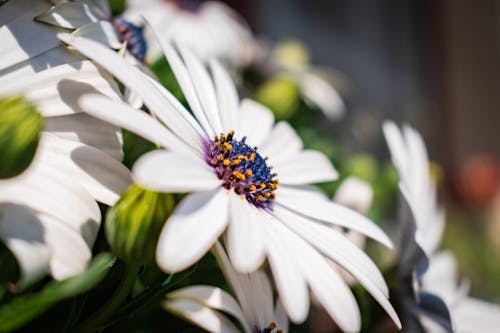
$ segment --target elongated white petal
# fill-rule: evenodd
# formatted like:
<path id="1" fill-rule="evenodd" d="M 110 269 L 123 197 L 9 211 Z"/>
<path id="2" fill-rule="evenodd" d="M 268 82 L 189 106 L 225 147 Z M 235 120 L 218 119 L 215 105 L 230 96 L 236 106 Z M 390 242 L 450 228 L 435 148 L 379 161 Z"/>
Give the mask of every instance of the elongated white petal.
<path id="1" fill-rule="evenodd" d="M 238 109 L 239 101 L 235 86 L 225 69 L 222 66 L 217 60 L 210 60 L 210 66 L 214 80 L 220 115 L 222 122 L 223 131 L 226 132 L 233 130 L 238 126 Z"/>
<path id="2" fill-rule="evenodd" d="M 301 242 L 297 239 L 294 243 L 295 246 L 291 249 L 293 253 L 296 253 L 300 267 L 312 291 L 328 313 L 336 322 L 343 331 L 348 332 L 357 332 L 360 330 L 361 322 L 359 310 L 355 299 L 350 290 L 345 283 L 339 276 L 327 263 L 321 255 L 305 243 Z"/>
<path id="3" fill-rule="evenodd" d="M 322 225 L 312 223 L 284 208 L 277 206 L 274 212 L 275 216 L 287 226 L 318 249 L 328 257 L 344 268 L 357 278 L 363 285 L 365 283 L 379 289 L 388 298 L 388 288 L 381 273 L 375 265 L 367 255 L 335 230 Z"/>
<path id="4" fill-rule="evenodd" d="M 299 185 L 323 182 L 332 181 L 338 178 L 338 174 L 326 156 L 319 152 L 311 150 L 304 150 L 288 158 L 272 164 L 276 169 L 280 183 L 294 185 Z"/>
<path id="5" fill-rule="evenodd" d="M 73 32 L 72 36 L 79 36 L 91 39 L 97 41 L 114 49 L 119 49 L 124 46 L 119 40 L 116 30 L 112 23 L 108 21 L 98 20 L 100 21 L 93 22 L 80 26 L 77 30 Z"/>
<path id="6" fill-rule="evenodd" d="M 193 300 L 203 305 L 213 309 L 225 312 L 237 318 L 245 328 L 247 325 L 244 315 L 237 301 L 228 293 L 220 288 L 203 285 L 196 285 L 182 288 L 169 293 L 167 296 L 169 300 L 182 299 L 186 299 Z"/>
<path id="7" fill-rule="evenodd" d="M 186 299 L 175 299 L 173 300 L 168 300 L 162 304 L 166 310 L 180 316 L 206 330 L 213 333 L 241 333 L 230 320 L 222 314 L 203 305 L 195 301 Z"/>
<path id="8" fill-rule="evenodd" d="M 265 258 L 265 239 L 261 224 L 263 219 L 269 218 L 266 214 L 253 206 L 244 198 L 242 198 L 232 193 L 230 195 L 230 221 L 227 233 L 227 244 L 229 256 L 234 267 L 241 272 L 253 272 L 262 264 Z"/>
<path id="9" fill-rule="evenodd" d="M 50 251 L 48 247 L 44 242 L 44 232 L 43 227 L 40 221 L 33 211 L 29 207 L 5 202 L 0 202 L 0 238 L 2 241 L 15 257 L 18 263 L 20 270 L 20 276 L 19 281 L 11 281 L 16 282 L 16 286 L 21 288 L 42 277 L 49 271 Z"/>
<path id="10" fill-rule="evenodd" d="M 34 102 L 45 116 L 53 116 L 77 113 L 81 111 L 77 103 L 78 99 L 84 94 L 94 93 L 106 95 L 116 100 L 120 99 L 118 87 L 111 76 L 101 71 L 93 64 L 89 60 L 78 62 L 70 63 L 54 67 L 31 75 L 22 72 L 15 76 L 11 75 L 0 77 L 0 95 L 6 95 L 23 94 L 29 99 Z"/>
<path id="11" fill-rule="evenodd" d="M 45 135 L 39 147 L 40 151 L 40 157 L 39 162 L 47 166 L 64 173 L 76 181 L 90 193 L 95 199 L 108 205 L 113 205 L 119 198 L 125 189 L 132 183 L 132 179 L 130 171 L 121 163 L 107 154 L 93 147 L 78 142 L 61 139 L 50 135 Z"/>
<path id="12" fill-rule="evenodd" d="M 453 308 L 451 312 L 454 327 L 457 333 L 465 333 L 494 332 L 500 328 L 500 306 L 496 304 L 490 303 L 473 298 L 466 298 Z"/>
<path id="13" fill-rule="evenodd" d="M 46 10 L 51 7 L 51 4 L 46 1 L 42 0 L 18 0 L 14 1 L 9 1 L 2 4 L 2 9 L 0 12 L 0 26 L 5 25 L 14 20 L 18 18 L 20 14 L 23 15 L 31 14 L 33 18 L 33 16 Z"/>
<path id="14" fill-rule="evenodd" d="M 19 63 L 56 47 L 60 44 L 56 37 L 52 27 L 33 21 L 33 15 L 29 12 L 4 26 L 0 27 L 0 57 L 2 61 L 0 64 L 0 70 L 4 69 Z"/>
<path id="15" fill-rule="evenodd" d="M 144 112 L 136 110 L 123 103 L 116 102 L 104 97 L 95 95 L 89 95 L 81 98 L 80 104 L 83 110 L 95 117 L 106 121 L 135 133 L 152 142 L 160 145 L 173 151 L 186 154 L 193 153 L 191 148 L 158 122 Z"/>
<path id="16" fill-rule="evenodd" d="M 310 218 L 337 225 L 357 231 L 381 243 L 390 248 L 394 247 L 388 236 L 373 222 L 364 216 L 348 208 L 319 197 L 316 193 L 304 189 L 287 186 L 280 186 L 277 192 L 276 201 L 291 210 Z"/>
<path id="17" fill-rule="evenodd" d="M 211 137 L 215 134 L 214 130 L 211 126 L 209 121 L 197 96 L 193 81 L 191 79 L 188 70 L 176 51 L 169 42 L 155 32 L 156 36 L 162 48 L 165 56 L 181 88 L 183 93 L 198 121 L 206 132 Z"/>
<path id="18" fill-rule="evenodd" d="M 336 231 L 325 226 L 314 224 L 307 224 L 307 220 L 303 220 L 301 217 L 291 214 L 285 209 L 280 209 L 276 206 L 275 213 L 283 223 L 309 242 L 324 254 L 333 260 L 357 278 L 360 282 L 386 311 L 399 328 L 401 325 L 398 316 L 390 303 L 387 299 L 388 295 L 388 289 L 381 273 L 366 254 L 346 239 Z"/>
<path id="19" fill-rule="evenodd" d="M 222 133 L 222 126 L 217 103 L 217 99 L 214 86 L 208 73 L 201 62 L 191 52 L 188 48 L 182 46 L 182 44 L 178 44 L 177 47 L 185 63 L 187 71 L 188 71 L 199 101 L 206 117 L 216 134 Z"/>
<path id="20" fill-rule="evenodd" d="M 86 144 L 106 153 L 119 161 L 123 159 L 121 128 L 108 124 L 85 113 L 52 117 L 45 118 L 45 125 L 44 130 L 61 138 Z"/>
<path id="21" fill-rule="evenodd" d="M 190 194 L 181 202 L 168 220 L 161 233 L 158 243 L 156 254 L 157 262 L 160 268 L 167 272 L 178 272 L 190 266 L 200 259 L 210 248 L 226 227 L 228 220 L 228 195 L 226 190 L 222 189 L 218 189 L 213 191 Z"/>
<path id="22" fill-rule="evenodd" d="M 221 182 L 217 177 L 214 172 L 202 159 L 195 157 L 189 157 L 161 150 L 159 151 L 154 151 L 142 156 L 136 163 L 133 170 L 136 181 L 144 187 L 163 192 L 195 192 L 211 190 L 221 186 Z"/>
<path id="23" fill-rule="evenodd" d="M 42 22 L 62 28 L 71 29 L 76 29 L 91 22 L 95 22 L 99 19 L 91 11 L 87 3 L 80 2 L 64 2 L 57 5 L 36 17 L 36 21 Z"/>
<path id="24" fill-rule="evenodd" d="M 61 34 L 57 36 L 65 42 L 102 66 L 111 73 L 125 85 L 136 93 L 144 102 L 153 113 L 158 114 L 162 113 L 172 108 L 171 103 L 146 74 L 142 73 L 139 69 L 133 66 L 113 51 L 98 43 L 88 39 L 79 37 L 75 38 L 67 34 Z M 169 126 L 176 126 L 178 121 L 178 126 L 185 125 L 185 120 L 177 113 L 173 111 L 172 117 L 176 116 L 176 120 L 169 122 Z M 192 144 L 192 140 L 199 139 L 195 137 L 184 138 L 186 143 Z M 179 131 L 180 135 L 187 132 L 183 131 Z"/>
<path id="25" fill-rule="evenodd" d="M 300 90 L 306 102 L 307 102 L 318 108 L 331 120 L 336 120 L 342 117 L 345 112 L 345 105 L 340 95 L 335 88 L 322 77 L 312 72 L 304 71 L 298 77 L 298 82 L 300 86 Z"/>
<path id="26" fill-rule="evenodd" d="M 239 118 L 239 126 L 235 130 L 237 135 L 247 138 L 246 142 L 251 146 L 255 146 L 259 147 L 262 142 L 267 138 L 272 128 L 274 121 L 274 117 L 271 111 L 262 105 L 249 99 L 243 99 L 240 105 Z"/>
<path id="27" fill-rule="evenodd" d="M 290 234 L 284 231 L 278 221 L 269 221 L 266 226 L 268 236 L 267 241 L 267 249 L 268 259 L 274 278 L 281 301 L 292 322 L 297 323 L 301 323 L 306 319 L 309 308 L 309 296 L 306 282 L 303 275 L 292 256 L 290 256 L 290 246 L 295 246 L 294 242 L 290 240 Z"/>
<path id="28" fill-rule="evenodd" d="M 92 256 L 92 254 L 89 246 L 80 235 L 79 231 L 69 228 L 66 222 L 45 214 L 38 214 L 45 230 L 44 238 L 50 249 L 51 255 L 50 270 L 52 275 L 55 279 L 60 280 L 76 275 L 84 271 Z"/>
<path id="29" fill-rule="evenodd" d="M 267 138 L 259 148 L 259 152 L 261 155 L 269 158 L 269 163 L 267 164 L 273 165 L 280 162 L 282 160 L 294 155 L 301 150 L 303 146 L 301 140 L 290 125 L 285 122 L 278 122 L 274 127 Z"/>

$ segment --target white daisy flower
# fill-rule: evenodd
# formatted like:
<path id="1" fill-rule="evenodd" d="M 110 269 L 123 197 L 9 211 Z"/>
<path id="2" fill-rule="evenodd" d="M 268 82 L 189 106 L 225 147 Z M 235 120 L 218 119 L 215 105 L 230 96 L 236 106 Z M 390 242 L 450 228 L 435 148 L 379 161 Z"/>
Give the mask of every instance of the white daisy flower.
<path id="1" fill-rule="evenodd" d="M 21 275 L 17 286 L 24 286 L 49 273 L 56 279 L 63 279 L 82 272 L 91 258 L 91 249 L 96 237 L 101 219 L 99 208 L 94 197 L 104 200 L 115 197 L 114 187 L 121 184 L 123 177 L 128 175 L 128 170 L 116 161 L 110 164 L 94 163 L 100 159 L 109 161 L 107 154 L 89 146 L 76 142 L 62 139 L 50 134 L 42 134 L 36 156 L 28 169 L 18 176 L 0 181 L 0 238 L 12 252 L 18 261 Z M 104 178 L 93 178 L 94 174 Z"/>
<path id="2" fill-rule="evenodd" d="M 224 332 L 267 333 L 288 332 L 288 320 L 281 304 L 277 300 L 275 305 L 271 283 L 264 272 L 258 271 L 248 274 L 239 273 L 233 268 L 222 246 L 217 242 L 213 248 L 213 252 L 226 279 L 234 293 L 235 297 L 220 288 L 203 285 L 197 285 L 185 287 L 168 294 L 163 306 L 169 311 L 180 316 L 206 330 L 213 333 Z M 237 328 L 229 318 L 227 313 L 237 319 L 242 329 Z"/>
<path id="3" fill-rule="evenodd" d="M 256 45 L 249 27 L 242 17 L 224 3 L 216 1 L 208 1 L 195 4 L 190 1 L 148 0 L 127 0 L 127 9 L 123 15 L 127 19 L 136 24 L 141 24 L 144 16 L 148 19 L 153 29 L 169 40 L 181 43 L 192 49 L 195 54 L 201 59 L 207 61 L 212 58 L 216 58 L 232 66 L 240 67 L 250 62 Z M 162 50 L 156 42 L 153 32 L 149 27 L 145 27 L 145 36 L 149 43 L 148 60 L 155 60 L 162 55 Z"/>
<path id="4" fill-rule="evenodd" d="M 465 296 L 468 290 L 467 282 L 457 285 L 457 269 L 454 257 L 448 252 L 436 252 L 442 239 L 445 223 L 444 210 L 437 204 L 436 186 L 431 180 L 427 150 L 420 134 L 406 125 L 401 132 L 393 122 L 386 122 L 383 128 L 393 161 L 400 178 L 399 188 L 403 196 L 404 211 L 403 220 L 403 236 L 400 257 L 400 273 L 403 284 L 413 284 L 407 288 L 403 301 L 406 309 L 416 322 L 409 319 L 413 329 L 424 332 L 443 332 L 452 331 L 462 333 L 489 332 L 500 326 L 500 306 Z"/>
<path id="5" fill-rule="evenodd" d="M 167 42 L 161 41 L 164 51 L 193 112 L 194 117 L 163 87 L 112 52 L 99 44 L 85 38 L 76 38 L 66 34 L 59 36 L 62 40 L 109 71 L 118 79 L 140 96 L 155 118 L 121 103 L 97 96 L 82 97 L 81 106 L 86 112 L 136 133 L 168 150 L 159 150 L 144 155 L 134 166 L 135 180 L 143 186 L 160 191 L 189 193 L 167 221 L 160 237 L 157 249 L 157 263 L 165 272 L 177 272 L 189 267 L 203 256 L 225 230 L 229 256 L 235 268 L 241 272 L 252 272 L 260 266 L 266 257 L 272 269 L 283 306 L 294 322 L 301 322 L 306 318 L 309 306 L 308 286 L 343 330 L 351 332 L 360 330 L 359 311 L 353 295 L 339 276 L 329 265 L 325 256 L 336 262 L 359 280 L 399 325 L 399 320 L 388 300 L 388 288 L 380 272 L 368 256 L 339 233 L 327 226 L 333 224 L 356 230 L 390 247 L 391 241 L 375 224 L 356 212 L 327 200 L 307 184 L 334 180 L 338 176 L 326 157 L 318 152 L 302 149 L 302 142 L 288 124 L 283 122 L 273 125 L 274 120 L 271 112 L 253 101 L 245 100 L 239 103 L 235 88 L 228 75 L 217 61 L 210 61 L 210 73 L 187 48 L 179 46 L 179 53 Z"/>

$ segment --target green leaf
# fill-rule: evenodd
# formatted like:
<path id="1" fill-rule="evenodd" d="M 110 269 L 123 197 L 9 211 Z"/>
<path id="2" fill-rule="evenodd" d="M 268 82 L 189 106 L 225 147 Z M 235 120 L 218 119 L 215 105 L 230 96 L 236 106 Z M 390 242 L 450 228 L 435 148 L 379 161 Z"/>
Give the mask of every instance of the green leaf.
<path id="1" fill-rule="evenodd" d="M 79 275 L 60 281 L 54 281 L 48 284 L 40 292 L 26 294 L 18 296 L 8 303 L 0 306 L 0 332 L 7 332 L 16 329 L 20 327 L 47 310 L 61 300 L 68 298 L 87 292 L 98 284 L 106 275 L 108 271 L 115 261 L 115 257 L 108 253 L 103 253 L 96 257 L 88 269 Z"/>

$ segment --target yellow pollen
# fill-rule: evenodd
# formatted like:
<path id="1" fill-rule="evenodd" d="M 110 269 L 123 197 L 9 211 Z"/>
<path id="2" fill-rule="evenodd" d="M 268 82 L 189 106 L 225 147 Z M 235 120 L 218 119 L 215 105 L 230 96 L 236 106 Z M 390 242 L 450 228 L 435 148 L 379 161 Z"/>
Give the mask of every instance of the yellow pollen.
<path id="1" fill-rule="evenodd" d="M 262 183 L 259 185 L 261 189 L 265 189 L 266 188 L 266 184 L 264 183 Z"/>
<path id="2" fill-rule="evenodd" d="M 255 191 L 257 189 L 255 185 L 253 185 L 249 188 L 250 190 L 251 191 Z"/>
<path id="3" fill-rule="evenodd" d="M 223 161 L 224 166 L 226 166 L 230 165 L 231 161 L 230 163 L 230 160 L 226 159 Z"/>
<path id="4" fill-rule="evenodd" d="M 245 172 L 246 176 L 252 176 L 253 175 L 253 171 L 249 169 L 250 170 L 248 170 Z"/>
<path id="5" fill-rule="evenodd" d="M 250 159 L 249 157 L 250 161 L 252 161 L 253 162 L 255 158 L 256 154 L 255 156 L 255 153 L 253 153 L 250 155 Z"/>
<path id="6" fill-rule="evenodd" d="M 240 162 L 240 160 L 233 160 L 232 163 L 234 165 L 238 165 Z"/>
<path id="7" fill-rule="evenodd" d="M 223 159 L 223 157 L 220 153 L 217 157 L 218 162 L 219 161 L 222 161 Z"/>

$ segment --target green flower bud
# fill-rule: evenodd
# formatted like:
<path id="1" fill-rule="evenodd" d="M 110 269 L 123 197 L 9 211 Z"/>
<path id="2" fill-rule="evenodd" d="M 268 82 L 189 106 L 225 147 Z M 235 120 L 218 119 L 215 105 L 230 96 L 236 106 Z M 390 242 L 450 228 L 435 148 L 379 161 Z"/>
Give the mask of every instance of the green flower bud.
<path id="1" fill-rule="evenodd" d="M 175 205 L 172 194 L 160 193 L 142 188 L 137 185 L 131 185 L 127 190 L 113 207 L 109 211 L 106 219 L 105 230 L 107 240 L 110 245 L 113 252 L 119 257 L 129 262 L 142 263 L 150 263 L 154 262 L 156 246 L 160 232 L 165 222 L 172 212 Z"/>
<path id="2" fill-rule="evenodd" d="M 22 97 L 10 97 L 8 98 L 0 98 L 0 179 L 16 176 L 26 169 L 31 162 L 35 154 L 44 122 L 44 118 L 33 104 Z"/>
<path id="3" fill-rule="evenodd" d="M 296 113 L 300 105 L 300 92 L 298 87 L 294 80 L 286 76 L 277 76 L 259 87 L 256 92 L 255 97 L 257 101 L 270 108 L 278 119 L 289 119 Z"/>

